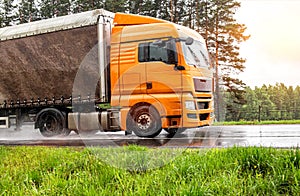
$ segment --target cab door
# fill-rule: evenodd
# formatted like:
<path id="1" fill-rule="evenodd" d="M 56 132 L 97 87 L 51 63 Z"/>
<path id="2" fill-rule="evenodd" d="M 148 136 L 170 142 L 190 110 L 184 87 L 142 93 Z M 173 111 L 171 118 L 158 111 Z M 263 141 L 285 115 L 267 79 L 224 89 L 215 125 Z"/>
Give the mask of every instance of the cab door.
<path id="1" fill-rule="evenodd" d="M 158 102 L 164 107 L 166 112 L 166 116 L 170 115 L 175 116 L 181 115 L 181 108 L 182 86 L 182 71 L 175 69 L 178 63 L 176 43 L 174 39 L 168 39 L 164 40 L 158 40 L 150 42 L 144 44 L 145 50 L 144 54 L 146 55 L 145 61 L 146 77 L 146 91 L 147 95 L 153 98 Z"/>

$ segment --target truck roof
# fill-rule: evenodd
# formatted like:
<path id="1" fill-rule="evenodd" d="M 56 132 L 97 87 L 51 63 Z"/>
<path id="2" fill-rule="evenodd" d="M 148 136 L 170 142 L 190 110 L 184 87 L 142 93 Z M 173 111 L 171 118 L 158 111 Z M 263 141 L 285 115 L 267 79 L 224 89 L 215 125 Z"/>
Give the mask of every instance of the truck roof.
<path id="1" fill-rule="evenodd" d="M 170 22 L 165 20 L 159 19 L 152 17 L 140 15 L 133 14 L 121 13 L 120 14 L 119 12 L 115 14 L 114 23 L 115 26 L 132 25 L 150 24 L 157 23 L 170 23 Z"/>
<path id="2" fill-rule="evenodd" d="M 49 19 L 22 24 L 3 28 L 0 28 L 0 41 L 8 40 L 13 39 L 30 36 L 40 34 L 70 29 L 76 28 L 84 26 L 88 26 L 97 24 L 99 16 L 104 16 L 113 19 L 115 14 L 111 12 L 107 11 L 103 9 L 97 9 L 95 10 L 89 11 L 76 14 L 67 15 Z"/>

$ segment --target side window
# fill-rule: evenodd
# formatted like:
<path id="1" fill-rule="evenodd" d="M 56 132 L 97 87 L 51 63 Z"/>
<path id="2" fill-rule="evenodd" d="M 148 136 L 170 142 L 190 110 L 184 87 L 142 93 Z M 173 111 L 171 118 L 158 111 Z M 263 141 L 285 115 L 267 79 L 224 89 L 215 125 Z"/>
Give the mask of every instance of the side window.
<path id="1" fill-rule="evenodd" d="M 140 45 L 139 43 L 138 54 L 138 58 L 139 62 L 148 62 L 149 60 L 149 44 L 147 43 L 141 43 Z"/>
<path id="2" fill-rule="evenodd" d="M 155 45 L 152 43 L 150 43 L 149 46 L 149 60 L 152 61 L 161 61 L 167 63 L 168 63 L 168 54 L 166 46 L 164 47 L 160 47 L 156 45 Z"/>
<path id="3" fill-rule="evenodd" d="M 171 50 L 170 44 L 172 43 L 168 42 L 163 45 L 159 46 L 158 44 L 152 43 L 148 42 L 150 43 L 143 43 L 139 44 L 138 53 L 138 58 L 139 62 L 140 62 L 161 61 L 167 64 L 171 64 L 175 63 L 174 60 L 174 56 L 176 52 L 175 49 Z M 177 47 L 172 47 L 175 48 Z"/>

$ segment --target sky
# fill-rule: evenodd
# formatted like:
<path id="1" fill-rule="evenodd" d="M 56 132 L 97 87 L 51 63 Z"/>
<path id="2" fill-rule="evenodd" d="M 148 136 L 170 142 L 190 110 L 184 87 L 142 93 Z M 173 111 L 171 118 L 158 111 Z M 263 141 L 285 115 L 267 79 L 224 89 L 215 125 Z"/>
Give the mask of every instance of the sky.
<path id="1" fill-rule="evenodd" d="M 260 87 L 264 84 L 269 85 L 274 85 L 277 83 L 283 83 L 287 86 L 300 86 L 300 0 L 238 0 L 241 2 L 241 6 L 236 14 L 237 21 L 246 25 L 247 29 L 246 33 L 251 35 L 250 39 L 241 44 L 240 56 L 246 58 L 245 69 L 243 73 L 239 74 L 239 78 L 248 86 L 253 87 L 257 86 Z"/>

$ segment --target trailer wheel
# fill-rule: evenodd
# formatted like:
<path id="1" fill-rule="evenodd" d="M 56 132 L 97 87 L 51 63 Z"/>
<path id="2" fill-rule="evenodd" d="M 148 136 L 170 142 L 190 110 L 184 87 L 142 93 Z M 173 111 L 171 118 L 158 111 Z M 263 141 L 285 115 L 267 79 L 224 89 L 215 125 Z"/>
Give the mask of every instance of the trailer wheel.
<path id="1" fill-rule="evenodd" d="M 127 130 L 132 131 L 138 136 L 143 137 L 153 137 L 158 136 L 162 129 L 160 116 L 156 109 L 152 106 L 148 105 L 142 105 L 133 109 L 129 114 L 127 118 Z"/>
<path id="2" fill-rule="evenodd" d="M 65 115 L 63 115 L 63 113 L 56 109 L 52 108 L 48 108 L 43 110 L 38 113 L 36 123 L 36 127 L 38 127 L 42 135 L 46 137 L 51 137 L 61 135 L 65 135 L 63 136 L 69 135 L 70 131 L 71 130 L 66 129 L 65 126 Z"/>

